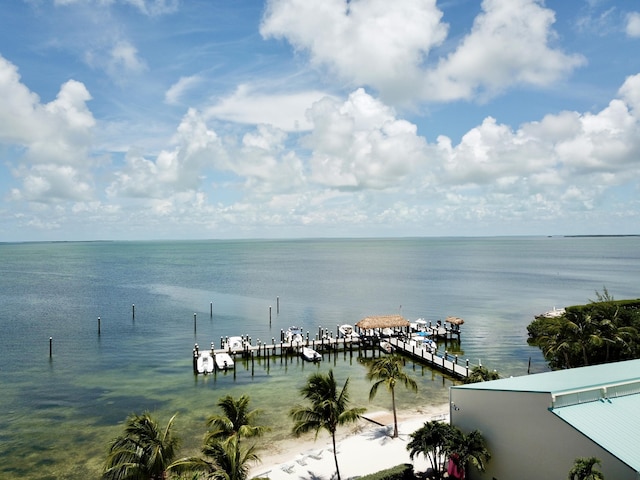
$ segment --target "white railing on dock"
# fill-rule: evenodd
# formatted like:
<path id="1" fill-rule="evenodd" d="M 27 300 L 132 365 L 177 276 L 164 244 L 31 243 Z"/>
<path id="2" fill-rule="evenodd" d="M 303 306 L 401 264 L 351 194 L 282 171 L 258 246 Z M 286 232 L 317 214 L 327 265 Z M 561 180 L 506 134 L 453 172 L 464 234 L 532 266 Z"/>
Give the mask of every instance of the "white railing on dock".
<path id="1" fill-rule="evenodd" d="M 401 352 L 418 358 L 446 372 L 454 374 L 456 376 L 464 378 L 468 377 L 470 369 L 468 359 L 461 364 L 457 356 L 453 356 L 445 352 L 441 355 L 423 346 L 419 346 L 416 342 L 408 342 L 400 338 L 390 338 L 388 342 Z"/>

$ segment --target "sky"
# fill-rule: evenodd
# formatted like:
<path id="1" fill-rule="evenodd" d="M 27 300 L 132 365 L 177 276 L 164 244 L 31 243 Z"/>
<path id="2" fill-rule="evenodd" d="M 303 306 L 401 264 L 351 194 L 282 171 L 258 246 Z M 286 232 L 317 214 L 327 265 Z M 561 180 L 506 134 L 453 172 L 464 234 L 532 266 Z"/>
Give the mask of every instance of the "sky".
<path id="1" fill-rule="evenodd" d="M 0 5 L 0 241 L 144 240 L 268 238 L 640 234 L 640 3 L 636 0 L 230 0 L 8 0 Z"/>

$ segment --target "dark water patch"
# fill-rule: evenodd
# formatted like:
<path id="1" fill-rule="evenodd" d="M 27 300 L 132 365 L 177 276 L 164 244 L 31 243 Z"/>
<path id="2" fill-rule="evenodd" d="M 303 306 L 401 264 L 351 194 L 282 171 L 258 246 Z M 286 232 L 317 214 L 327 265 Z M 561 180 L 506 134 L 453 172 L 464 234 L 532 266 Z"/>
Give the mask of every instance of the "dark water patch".
<path id="1" fill-rule="evenodd" d="M 147 410 L 151 412 L 164 410 L 167 406 L 169 402 L 156 399 L 152 399 L 146 396 L 121 396 L 109 397 L 109 400 L 104 399 L 97 404 L 92 406 L 88 405 L 82 408 L 78 408 L 78 413 L 92 418 L 91 425 L 96 426 L 109 426 L 121 424 L 125 420 L 127 416 L 133 413 L 142 413 Z"/>

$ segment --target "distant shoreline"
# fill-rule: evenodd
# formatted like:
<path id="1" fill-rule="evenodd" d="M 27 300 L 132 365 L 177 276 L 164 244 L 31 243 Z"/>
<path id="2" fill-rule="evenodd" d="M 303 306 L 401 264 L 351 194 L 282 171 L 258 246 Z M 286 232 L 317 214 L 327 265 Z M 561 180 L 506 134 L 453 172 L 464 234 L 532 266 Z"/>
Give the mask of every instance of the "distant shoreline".
<path id="1" fill-rule="evenodd" d="M 562 237 L 571 238 L 607 238 L 612 237 L 610 238 L 623 237 L 640 237 L 640 234 L 585 234 L 581 235 L 562 235 Z"/>

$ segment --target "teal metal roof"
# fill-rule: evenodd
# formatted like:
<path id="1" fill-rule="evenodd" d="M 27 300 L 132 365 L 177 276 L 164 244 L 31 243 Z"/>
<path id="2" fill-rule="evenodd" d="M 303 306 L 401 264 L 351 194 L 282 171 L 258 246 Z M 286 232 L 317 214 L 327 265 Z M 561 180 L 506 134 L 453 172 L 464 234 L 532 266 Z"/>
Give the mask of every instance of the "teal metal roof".
<path id="1" fill-rule="evenodd" d="M 640 394 L 632 394 L 619 397 L 599 400 L 552 409 L 553 413 L 639 473 L 640 471 Z"/>
<path id="2" fill-rule="evenodd" d="M 627 361 L 562 370 L 496 380 L 452 387 L 456 389 L 467 389 L 548 393 L 555 394 L 575 390 L 588 389 L 618 383 L 623 383 L 640 380 L 640 359 Z"/>
<path id="3" fill-rule="evenodd" d="M 550 395 L 551 412 L 636 471 L 640 473 L 640 360 L 627 361 L 502 379 L 491 381 L 451 387 L 453 389 L 464 389 L 536 393 L 546 393 Z"/>

